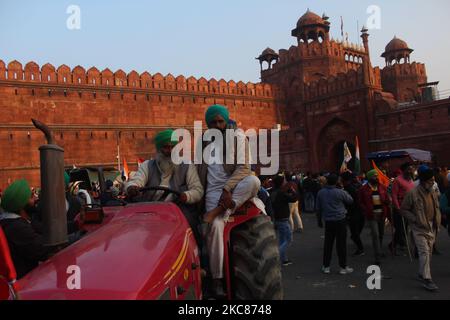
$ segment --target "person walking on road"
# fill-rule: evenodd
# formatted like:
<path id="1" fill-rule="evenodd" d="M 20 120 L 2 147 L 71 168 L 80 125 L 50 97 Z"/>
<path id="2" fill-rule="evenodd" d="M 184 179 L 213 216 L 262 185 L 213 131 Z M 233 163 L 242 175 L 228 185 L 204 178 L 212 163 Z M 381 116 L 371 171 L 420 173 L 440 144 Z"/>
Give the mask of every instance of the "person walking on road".
<path id="1" fill-rule="evenodd" d="M 347 222 L 346 218 L 347 212 L 346 206 L 349 206 L 353 204 L 353 199 L 346 191 L 338 188 L 337 185 L 340 178 L 335 174 L 330 174 L 327 179 L 327 185 L 318 193 L 317 200 L 317 207 L 320 220 L 325 220 L 325 238 L 322 273 L 331 274 L 331 269 L 330 268 L 334 243 L 336 239 L 336 245 L 340 268 L 340 275 L 346 275 L 352 273 L 354 270 L 347 265 Z"/>
<path id="2" fill-rule="evenodd" d="M 434 291 L 438 290 L 437 285 L 433 282 L 431 272 L 431 260 L 437 232 L 441 223 L 441 215 L 438 197 L 434 189 L 435 179 L 433 175 L 433 170 L 423 165 L 419 170 L 419 176 L 420 184 L 408 193 L 405 198 L 401 207 L 401 213 L 408 221 L 418 250 L 419 260 L 419 273 L 418 278 L 423 284 L 424 288 L 430 291 Z"/>

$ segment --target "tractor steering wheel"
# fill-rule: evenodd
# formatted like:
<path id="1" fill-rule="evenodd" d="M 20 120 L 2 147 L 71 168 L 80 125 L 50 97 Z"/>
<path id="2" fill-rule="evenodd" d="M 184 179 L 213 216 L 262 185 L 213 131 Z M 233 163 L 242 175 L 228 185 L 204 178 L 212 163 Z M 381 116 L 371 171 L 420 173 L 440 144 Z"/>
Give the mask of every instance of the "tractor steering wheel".
<path id="1" fill-rule="evenodd" d="M 141 195 L 136 197 L 133 199 L 131 199 L 131 202 L 141 202 L 145 201 L 150 202 L 165 202 L 169 195 L 173 194 L 174 195 L 175 195 L 177 199 L 181 194 L 181 193 L 175 190 L 169 188 L 167 187 L 160 186 L 156 187 L 146 187 L 139 189 L 139 191 Z M 157 196 L 158 192 L 158 191 L 162 191 L 161 195 Z"/>

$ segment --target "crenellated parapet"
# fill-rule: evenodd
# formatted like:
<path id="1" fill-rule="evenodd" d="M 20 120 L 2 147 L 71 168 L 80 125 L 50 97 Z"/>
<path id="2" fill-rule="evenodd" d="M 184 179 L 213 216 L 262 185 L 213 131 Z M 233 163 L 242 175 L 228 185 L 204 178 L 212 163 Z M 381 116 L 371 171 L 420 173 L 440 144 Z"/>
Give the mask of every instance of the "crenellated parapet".
<path id="1" fill-rule="evenodd" d="M 293 64 L 300 62 L 301 63 L 307 60 L 317 58 L 325 58 L 330 60 L 336 65 L 340 65 L 345 70 L 357 70 L 363 63 L 367 56 L 364 46 L 347 42 L 338 41 L 333 39 L 327 42 L 318 42 L 316 41 L 309 43 L 300 42 L 297 46 L 291 46 L 288 50 L 284 49 L 279 50 L 278 55 L 278 60 L 268 70 L 262 70 L 262 77 L 265 78 L 270 77 L 270 75 L 275 74 L 284 69 L 288 68 Z"/>
<path id="2" fill-rule="evenodd" d="M 148 72 L 139 73 L 133 70 L 127 73 L 120 69 L 114 72 L 107 68 L 100 72 L 95 66 L 87 70 L 81 66 L 77 66 L 72 69 L 66 65 L 62 65 L 57 67 L 47 63 L 41 67 L 35 62 L 29 62 L 24 66 L 19 62 L 15 60 L 7 65 L 0 59 L 0 80 L 30 83 L 53 84 L 67 86 L 83 86 L 105 88 L 121 88 L 151 90 L 174 91 L 197 93 L 201 93 L 211 95 L 228 95 L 249 96 L 263 98 L 273 98 L 276 94 L 275 90 L 272 85 L 260 83 L 244 83 L 241 81 L 237 83 L 233 80 L 227 81 L 223 79 L 217 80 L 213 78 L 209 80 L 203 78 L 197 79 L 193 77 L 186 78 L 182 75 L 175 77 L 171 74 L 164 76 L 160 72 L 152 75 Z"/>
<path id="3" fill-rule="evenodd" d="M 386 67 L 381 70 L 381 74 L 383 78 L 396 78 L 404 76 L 422 77 L 426 77 L 426 69 L 425 64 L 421 63 L 414 62 L 412 63 L 395 64 Z"/>
<path id="4" fill-rule="evenodd" d="M 306 101 L 324 97 L 332 95 L 338 95 L 344 93 L 348 91 L 355 90 L 361 88 L 364 84 L 364 76 L 361 68 L 357 70 L 351 70 L 346 73 L 339 73 L 336 77 L 332 76 L 326 79 L 322 79 L 308 83 L 303 84 L 304 100 Z"/>

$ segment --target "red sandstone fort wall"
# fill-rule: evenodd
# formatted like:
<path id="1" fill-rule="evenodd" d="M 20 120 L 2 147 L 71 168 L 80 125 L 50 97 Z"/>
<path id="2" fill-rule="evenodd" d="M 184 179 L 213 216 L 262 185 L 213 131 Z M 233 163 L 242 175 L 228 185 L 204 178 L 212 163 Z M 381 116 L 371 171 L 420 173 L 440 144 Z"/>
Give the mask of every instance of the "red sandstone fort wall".
<path id="1" fill-rule="evenodd" d="M 372 151 L 401 149 L 408 148 L 416 148 L 430 151 L 434 154 L 437 165 L 442 166 L 450 166 L 450 99 L 437 101 L 432 103 L 409 107 L 388 112 L 380 113 L 376 114 L 376 139 L 369 142 Z"/>
<path id="2" fill-rule="evenodd" d="M 120 70 L 114 73 L 107 69 L 101 72 L 94 68 L 87 70 L 79 66 L 72 70 L 64 65 L 56 68 L 48 63 L 41 68 L 33 62 L 29 63 L 23 68 L 19 62 L 13 61 L 6 66 L 0 59 L 0 146 L 2 153 L 0 160 L 0 188 L 4 188 L 9 182 L 22 177 L 28 178 L 32 185 L 39 186 L 39 156 L 38 147 L 44 143 L 43 135 L 32 127 L 31 118 L 35 118 L 50 125 L 54 130 L 57 143 L 65 148 L 65 165 L 116 165 L 117 145 L 119 143 L 121 156 L 131 163 L 135 163 L 138 158 L 149 158 L 155 154 L 152 139 L 157 131 L 170 127 L 192 127 L 195 120 L 203 120 L 205 111 L 208 106 L 216 103 L 225 105 L 229 108 L 231 116 L 244 129 L 272 128 L 279 122 L 277 108 L 283 107 L 279 103 L 274 87 L 266 84 L 258 84 L 229 81 L 188 78 L 167 75 L 131 72 L 127 74 Z"/>

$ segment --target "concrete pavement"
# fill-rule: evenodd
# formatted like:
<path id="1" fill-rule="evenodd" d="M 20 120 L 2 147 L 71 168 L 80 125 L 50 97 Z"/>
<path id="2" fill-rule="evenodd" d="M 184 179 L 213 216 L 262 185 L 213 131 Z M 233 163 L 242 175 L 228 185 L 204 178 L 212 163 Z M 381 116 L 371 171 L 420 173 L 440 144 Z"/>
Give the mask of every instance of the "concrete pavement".
<path id="1" fill-rule="evenodd" d="M 355 269 L 354 274 L 343 276 L 338 274 L 339 270 L 337 255 L 334 250 L 332 265 L 332 275 L 325 275 L 321 273 L 323 249 L 323 229 L 318 228 L 314 214 L 302 214 L 305 230 L 302 234 L 294 233 L 294 241 L 288 252 L 288 256 L 295 264 L 283 268 L 283 281 L 286 300 L 302 300 L 306 299 L 321 300 L 344 300 L 348 299 L 365 300 L 415 300 L 450 299 L 450 238 L 446 230 L 442 230 L 438 239 L 438 248 L 442 252 L 442 256 L 433 256 L 432 265 L 432 275 L 440 290 L 435 293 L 427 292 L 416 279 L 418 272 L 418 260 L 413 259 L 412 264 L 408 256 L 393 257 L 387 247 L 392 238 L 390 226 L 386 228 L 384 248 L 387 258 L 382 261 L 382 270 L 383 274 L 393 278 L 381 281 L 381 291 L 372 291 L 368 289 L 366 283 L 369 276 L 366 272 L 368 267 L 374 261 L 369 228 L 363 231 L 362 238 L 366 252 L 366 256 L 354 258 L 350 255 L 356 250 L 353 242 L 348 238 L 348 265 Z"/>

